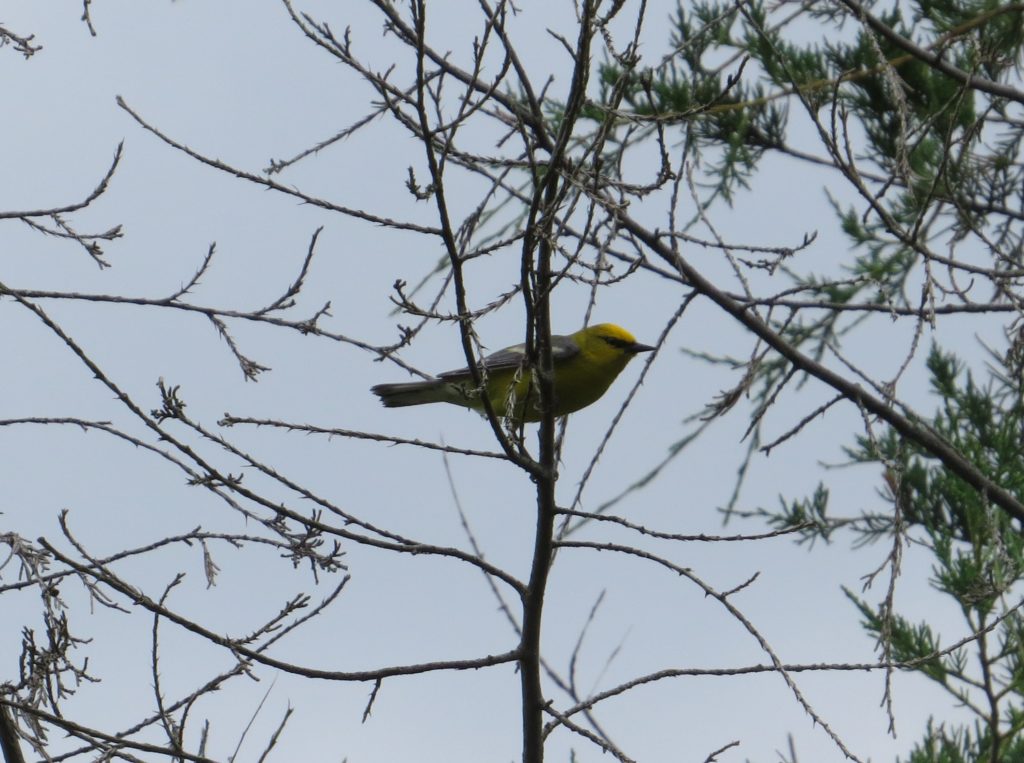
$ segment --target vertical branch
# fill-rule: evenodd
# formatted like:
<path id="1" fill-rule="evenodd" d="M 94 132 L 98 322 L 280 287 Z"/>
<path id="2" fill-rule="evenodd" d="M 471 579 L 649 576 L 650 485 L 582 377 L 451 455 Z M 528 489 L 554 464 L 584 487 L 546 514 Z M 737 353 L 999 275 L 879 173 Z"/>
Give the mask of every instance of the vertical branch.
<path id="1" fill-rule="evenodd" d="M 482 373 L 475 357 L 471 328 L 472 315 L 468 305 L 462 267 L 462 260 L 451 223 L 443 181 L 443 169 L 434 151 L 434 132 L 430 127 L 426 103 L 427 76 L 425 67 L 426 51 L 426 0 L 415 0 L 412 5 L 416 52 L 416 111 L 421 135 L 431 176 L 433 195 L 437 206 L 442 238 L 450 262 L 459 318 L 460 338 L 474 386 L 481 387 L 483 383 Z M 535 476 L 536 465 L 521 448 L 517 449 L 502 429 L 501 423 L 487 394 L 480 396 L 488 421 L 494 434 L 508 458 L 514 463 Z"/>
<path id="2" fill-rule="evenodd" d="M 555 221 L 560 197 L 560 174 L 556 168 L 565 167 L 567 172 L 573 172 L 566 153 L 576 120 L 585 101 L 589 70 L 595 0 L 587 0 L 583 3 L 571 87 L 564 116 L 547 171 L 538 186 L 533 207 L 542 199 L 540 216 L 535 226 L 528 227 L 524 243 L 523 267 L 524 271 L 523 290 L 530 319 L 527 329 L 533 332 L 533 343 L 528 333 L 527 351 L 531 356 L 531 366 L 535 368 L 542 414 L 539 433 L 539 470 L 534 476 L 537 494 L 537 523 L 530 579 L 523 600 L 524 609 L 520 655 L 523 725 L 523 763 L 542 763 L 544 756 L 543 717 L 545 702 L 541 679 L 541 632 L 544 600 L 553 557 L 556 514 L 557 452 L 555 434 L 553 376 L 551 349 L 550 298 L 552 282 L 551 262 Z M 536 268 L 532 274 L 527 273 L 535 245 L 537 254 Z"/>
<path id="3" fill-rule="evenodd" d="M 25 763 L 25 759 L 22 753 L 16 728 L 8 705 L 0 701 L 0 752 L 2 752 L 5 763 Z"/>

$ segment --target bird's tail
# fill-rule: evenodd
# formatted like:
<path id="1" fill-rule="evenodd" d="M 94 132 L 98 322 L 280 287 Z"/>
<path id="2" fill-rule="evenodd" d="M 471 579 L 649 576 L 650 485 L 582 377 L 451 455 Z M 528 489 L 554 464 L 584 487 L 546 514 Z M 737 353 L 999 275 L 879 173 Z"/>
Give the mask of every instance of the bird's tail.
<path id="1" fill-rule="evenodd" d="M 417 382 L 384 384 L 377 385 L 371 388 L 371 392 L 379 396 L 385 407 L 404 407 L 439 402 L 449 402 L 451 398 L 451 392 L 447 383 L 438 379 Z"/>

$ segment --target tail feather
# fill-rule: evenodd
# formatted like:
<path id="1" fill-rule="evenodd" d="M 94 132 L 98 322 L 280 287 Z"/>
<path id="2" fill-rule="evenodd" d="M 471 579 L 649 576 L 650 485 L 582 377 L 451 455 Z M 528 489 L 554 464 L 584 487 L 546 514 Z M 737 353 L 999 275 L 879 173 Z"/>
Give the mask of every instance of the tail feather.
<path id="1" fill-rule="evenodd" d="M 383 384 L 377 385 L 371 388 L 371 392 L 378 395 L 385 407 L 402 407 L 441 402 L 448 402 L 452 399 L 448 383 L 438 379 L 418 382 Z"/>

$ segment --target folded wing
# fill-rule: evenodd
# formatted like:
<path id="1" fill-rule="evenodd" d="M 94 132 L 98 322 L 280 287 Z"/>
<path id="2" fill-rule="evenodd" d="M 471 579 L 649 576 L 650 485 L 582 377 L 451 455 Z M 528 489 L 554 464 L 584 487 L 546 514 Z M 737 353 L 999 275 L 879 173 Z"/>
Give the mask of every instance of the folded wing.
<path id="1" fill-rule="evenodd" d="M 483 358 L 481 366 L 489 374 L 500 371 L 516 369 L 524 365 L 526 344 L 520 344 L 505 348 Z M 556 366 L 578 355 L 580 350 L 577 344 L 567 336 L 552 336 L 552 362 Z M 437 378 L 450 382 L 458 382 L 470 379 L 471 375 L 468 368 L 462 368 L 440 373 Z"/>

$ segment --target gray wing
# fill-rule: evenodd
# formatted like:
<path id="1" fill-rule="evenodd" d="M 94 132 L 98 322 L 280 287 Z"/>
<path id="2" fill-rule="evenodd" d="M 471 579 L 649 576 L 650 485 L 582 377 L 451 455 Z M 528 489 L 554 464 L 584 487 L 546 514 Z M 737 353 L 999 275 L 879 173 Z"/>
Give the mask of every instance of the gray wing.
<path id="1" fill-rule="evenodd" d="M 525 354 L 525 344 L 519 344 L 505 348 L 485 357 L 480 364 L 489 372 L 519 368 L 523 362 Z M 553 364 L 557 365 L 579 354 L 579 347 L 568 336 L 552 336 L 552 358 Z M 468 367 L 439 373 L 438 378 L 448 381 L 456 381 L 471 377 Z"/>

